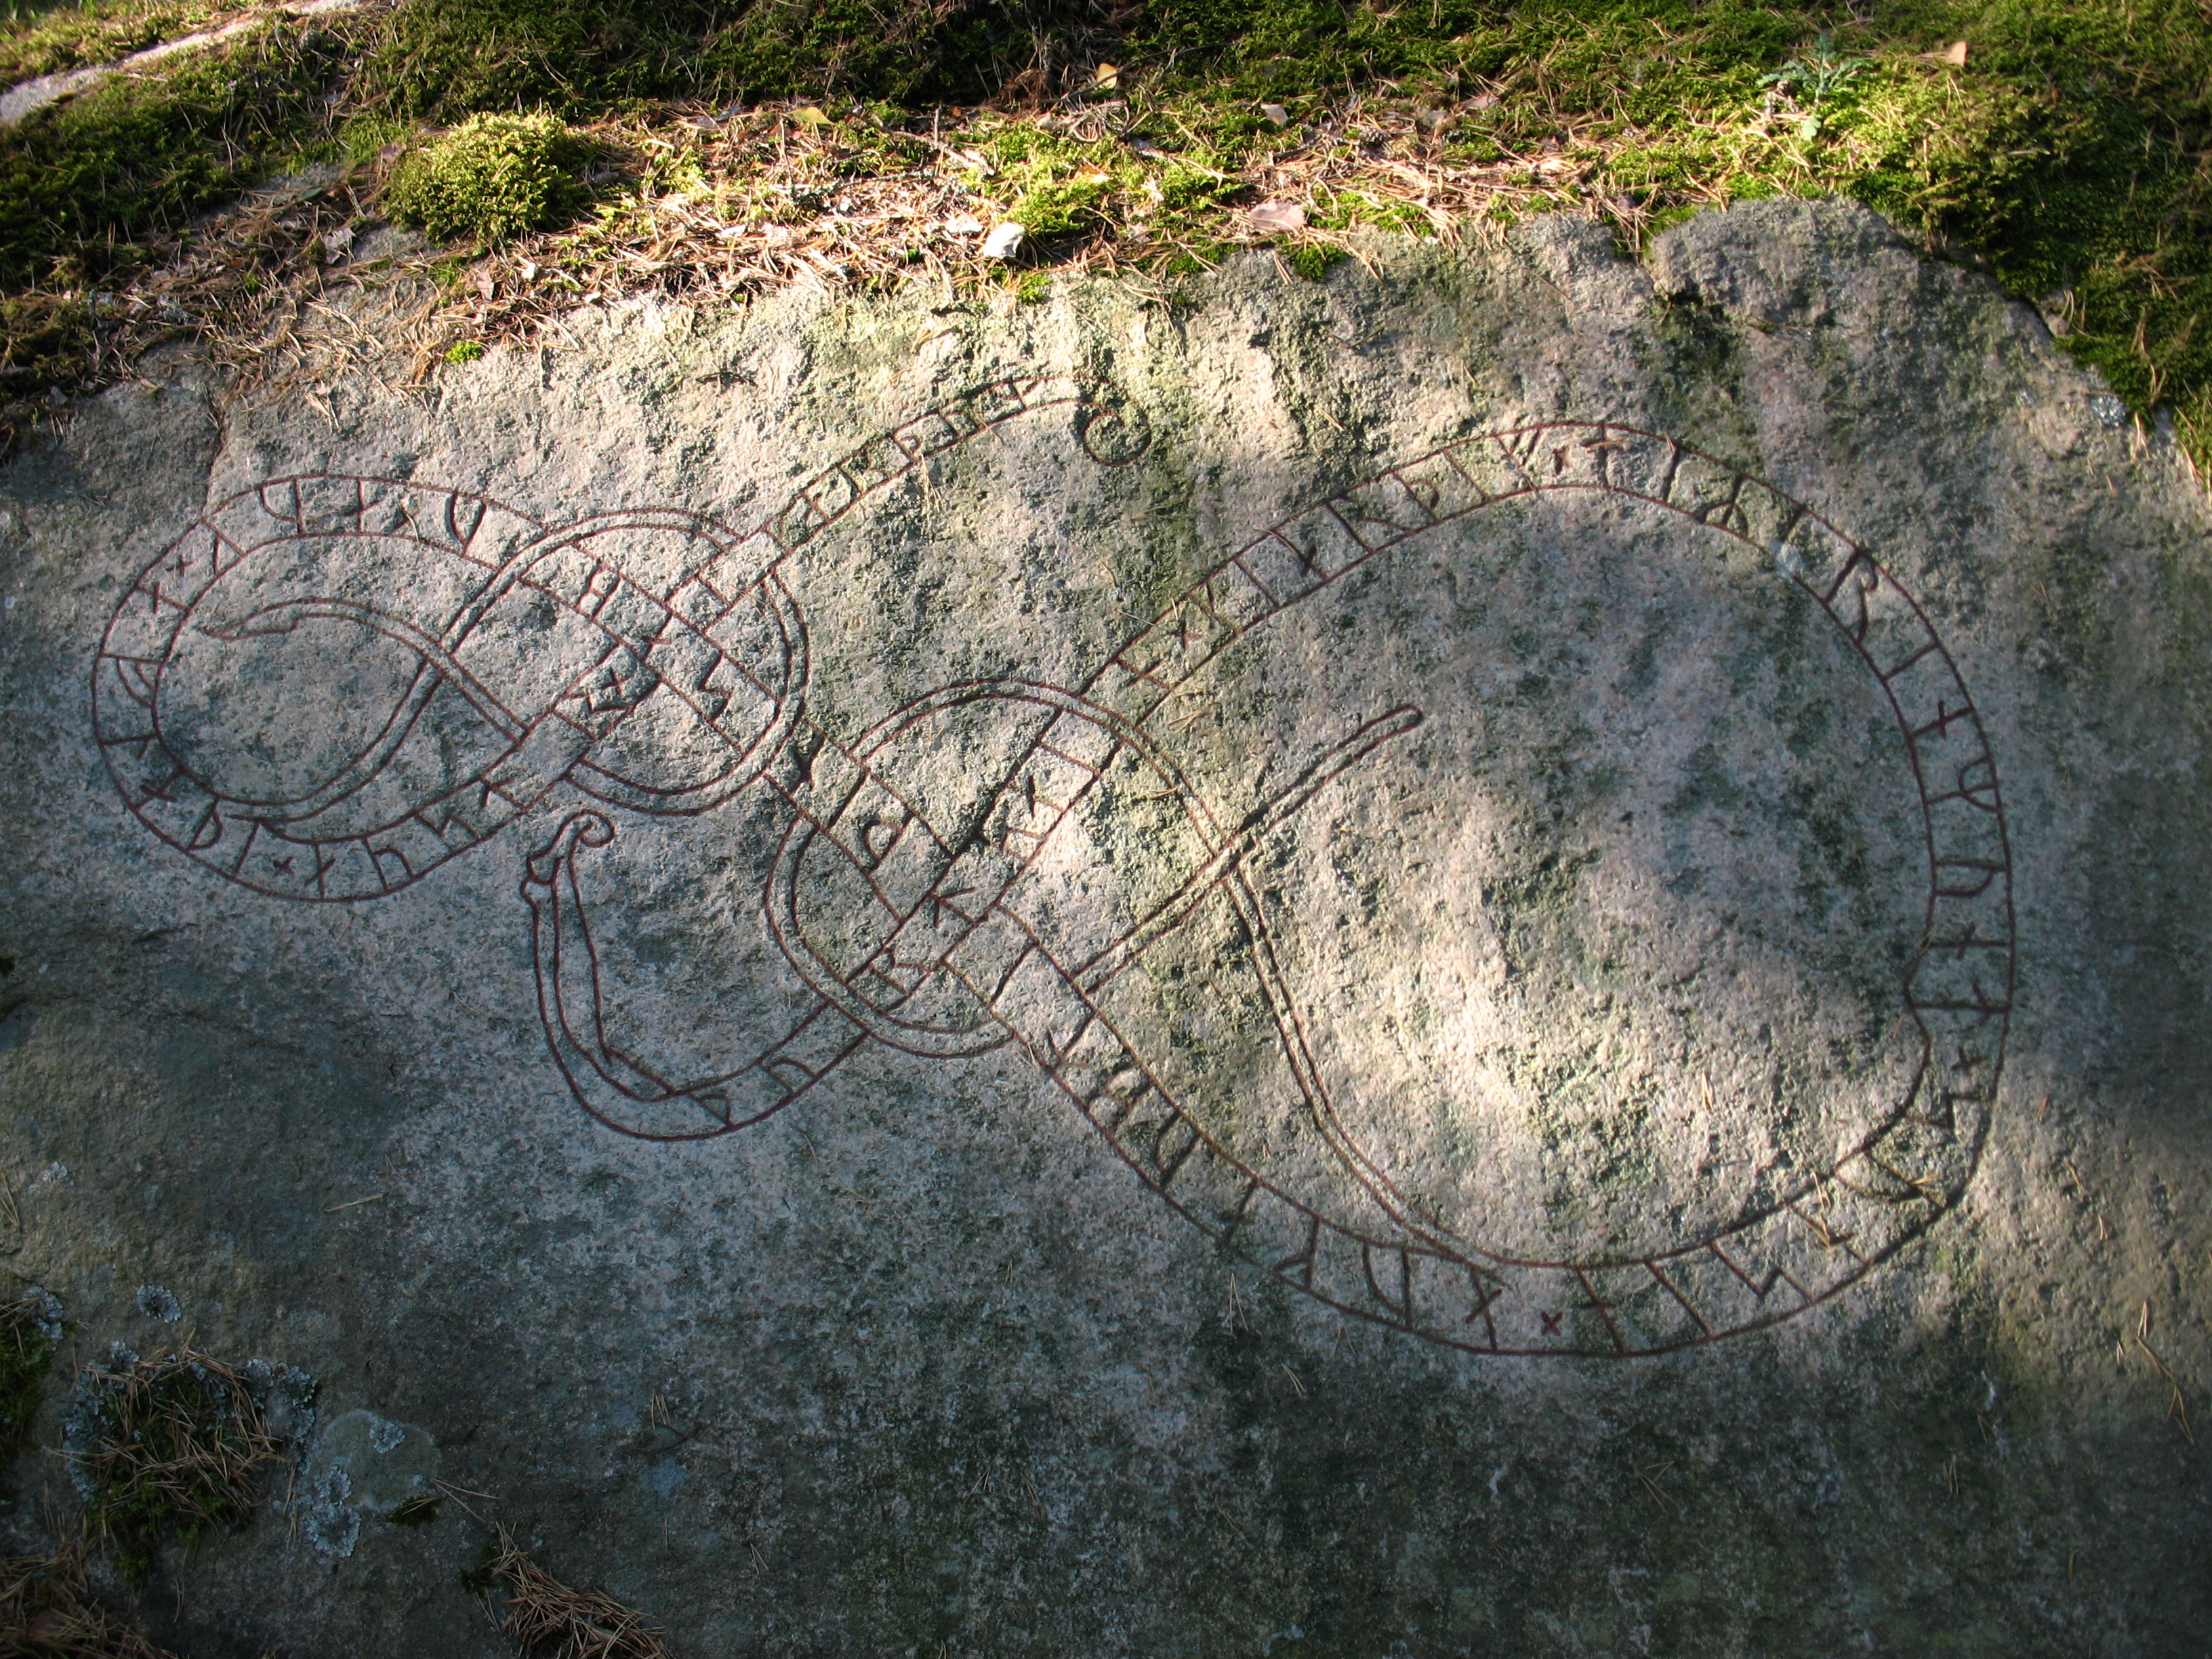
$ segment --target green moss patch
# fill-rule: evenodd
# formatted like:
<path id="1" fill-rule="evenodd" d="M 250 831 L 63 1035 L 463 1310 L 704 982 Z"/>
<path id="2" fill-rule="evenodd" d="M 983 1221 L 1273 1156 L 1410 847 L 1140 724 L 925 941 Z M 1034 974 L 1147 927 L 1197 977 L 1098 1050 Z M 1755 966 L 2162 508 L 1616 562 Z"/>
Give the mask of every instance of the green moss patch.
<path id="1" fill-rule="evenodd" d="M 386 205 L 399 217 L 441 243 L 465 238 L 495 243 L 540 228 L 567 211 L 581 192 L 570 168 L 583 159 L 582 146 L 557 117 L 542 113 L 532 115 L 480 114 L 413 149 L 396 167 L 386 192 Z"/>
<path id="2" fill-rule="evenodd" d="M 108 64 L 152 46 L 211 27 L 240 14 L 245 8 L 219 0 L 94 0 L 87 4 L 18 7 L 0 20 L 0 87 L 87 66 Z"/>
<path id="3" fill-rule="evenodd" d="M 274 24 L 241 37 L 226 48 L 184 57 L 155 79 L 114 77 L 83 96 L 37 112 L 15 128 L 0 128 L 0 284 L 15 292 L 41 284 L 62 287 L 100 279 L 140 262 L 144 242 L 261 178 L 283 158 L 299 156 L 330 131 L 327 95 L 342 61 L 337 40 Z"/>

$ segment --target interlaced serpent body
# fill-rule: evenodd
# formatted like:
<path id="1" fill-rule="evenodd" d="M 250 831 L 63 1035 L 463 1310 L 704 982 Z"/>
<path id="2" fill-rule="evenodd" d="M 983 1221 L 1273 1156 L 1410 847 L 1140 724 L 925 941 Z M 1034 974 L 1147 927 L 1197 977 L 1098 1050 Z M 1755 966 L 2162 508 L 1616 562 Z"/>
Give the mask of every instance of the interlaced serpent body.
<path id="1" fill-rule="evenodd" d="M 1334 1305 L 1450 1345 L 1492 1352 L 1647 1352 L 1773 1322 L 1852 1281 L 1924 1225 L 1970 1176 L 2002 1056 L 2012 971 L 2009 858 L 1987 744 L 1962 682 L 1917 607 L 1863 550 L 1764 483 L 1650 433 L 1555 422 L 1474 438 L 1332 497 L 1224 558 L 1078 684 L 1000 678 L 939 687 L 842 743 L 808 714 L 809 629 L 785 577 L 817 538 L 889 484 L 1017 414 L 1064 412 L 1092 460 L 1123 465 L 1145 449 L 1142 421 L 1102 388 L 1039 378 L 992 383 L 883 435 L 823 471 L 750 534 L 678 511 L 611 512 L 554 529 L 489 499 L 393 481 L 323 476 L 277 480 L 223 501 L 150 565 L 119 604 L 94 667 L 94 719 L 103 753 L 130 808 L 163 840 L 226 878 L 283 899 L 362 903 L 398 890 L 573 788 L 599 805 L 570 812 L 525 866 L 540 1009 L 552 1054 L 580 1103 L 613 1129 L 648 1139 L 727 1134 L 789 1106 L 869 1042 L 936 1060 L 1010 1047 L 1034 1061 L 1154 1190 L 1236 1253 Z M 1487 1248 L 1410 1202 L 1334 1110 L 1244 866 L 1327 783 L 1418 728 L 1425 711 L 1403 704 L 1356 718 L 1281 787 L 1224 820 L 1188 783 L 1158 717 L 1214 659 L 1389 553 L 1496 503 L 1555 491 L 1602 491 L 1663 507 L 1763 550 L 1826 609 L 1880 683 L 1910 756 L 1928 839 L 1926 928 L 1907 991 L 1922 1053 L 1911 1085 L 1873 1131 L 1776 1203 L 1722 1231 L 1645 1258 L 1534 1262 Z M 585 901 L 584 854 L 617 839 L 616 814 L 702 815 L 755 788 L 776 796 L 783 835 L 759 875 L 762 921 L 804 992 L 799 1012 L 706 1076 L 681 1076 L 615 1042 Z M 1257 1155 L 1224 1132 L 1220 1104 L 1197 1106 L 1108 1007 L 1115 979 L 1200 917 L 1229 937 L 1273 1033 L 1294 1144 Z M 1182 866 L 1125 927 L 1070 924 L 1046 891 L 1081 817 L 1116 789 L 1179 812 Z M 926 802 L 910 781 L 951 722 L 981 712 L 1016 736 L 1003 764 Z M 291 646 L 308 637 L 357 670 L 327 725 L 303 741 L 295 699 L 332 691 L 284 682 Z"/>

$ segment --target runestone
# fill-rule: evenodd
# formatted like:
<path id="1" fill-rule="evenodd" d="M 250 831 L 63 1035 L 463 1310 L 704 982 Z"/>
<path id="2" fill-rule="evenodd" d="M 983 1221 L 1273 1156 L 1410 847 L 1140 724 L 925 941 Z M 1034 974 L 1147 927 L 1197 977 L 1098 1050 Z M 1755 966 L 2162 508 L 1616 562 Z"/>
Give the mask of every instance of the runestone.
<path id="1" fill-rule="evenodd" d="M 1036 1068 L 1161 1199 L 1242 1260 L 1345 1312 L 1480 1353 L 1645 1355 L 1775 1322 L 1859 1279 L 1957 1201 L 1972 1173 L 2002 1064 L 2013 978 L 2012 873 L 1998 776 L 1970 690 L 1922 609 L 1868 548 L 1766 483 L 1656 432 L 1593 419 L 1485 431 L 1314 501 L 1220 557 L 1076 679 L 1000 676 L 936 686 L 844 732 L 812 716 L 803 568 L 876 495 L 1017 416 L 1064 420 L 1088 465 L 1127 466 L 1151 441 L 1144 410 L 1114 386 L 1036 377 L 986 383 L 880 434 L 823 470 L 749 532 L 668 507 L 618 506 L 553 527 L 500 501 L 410 481 L 326 474 L 271 479 L 222 501 L 149 563 L 118 603 L 93 668 L 96 738 L 124 799 L 152 833 L 216 875 L 278 901 L 372 905 L 525 820 L 536 824 L 520 881 L 549 1057 L 584 1109 L 623 1135 L 666 1141 L 737 1133 L 805 1098 L 866 1043 L 937 1065 L 1006 1048 Z M 618 1036 L 620 994 L 591 922 L 592 865 L 631 814 L 709 821 L 749 797 L 776 823 L 773 852 L 746 874 L 777 982 L 727 1009 L 737 1051 L 708 1075 L 683 1073 Z M 1757 1138 L 1716 1133 L 1717 1108 L 1750 1101 Z M 1396 882 L 1342 879 L 1346 841 Z"/>

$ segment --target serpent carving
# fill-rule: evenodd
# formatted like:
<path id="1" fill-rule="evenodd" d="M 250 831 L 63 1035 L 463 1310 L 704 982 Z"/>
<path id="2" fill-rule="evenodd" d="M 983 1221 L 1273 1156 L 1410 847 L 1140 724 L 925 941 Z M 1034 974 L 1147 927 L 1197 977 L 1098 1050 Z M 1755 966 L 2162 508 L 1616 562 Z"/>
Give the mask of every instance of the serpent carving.
<path id="1" fill-rule="evenodd" d="M 1127 465 L 1150 441 L 1142 416 L 1109 388 L 1063 378 L 996 380 L 884 434 L 824 469 L 748 533 L 672 509 L 605 513 L 555 527 L 488 498 L 395 481 L 321 475 L 274 480 L 216 505 L 143 572 L 118 605 L 94 665 L 93 716 L 101 752 L 128 806 L 161 839 L 225 879 L 284 900 L 360 904 L 396 892 L 523 817 L 567 803 L 524 861 L 539 1006 L 551 1054 L 581 1105 L 613 1130 L 651 1140 L 738 1132 L 799 1099 L 869 1043 L 934 1062 L 1002 1049 L 1023 1055 L 1076 1107 L 1144 1182 L 1232 1254 L 1342 1310 L 1462 1349 L 1497 1353 L 1646 1354 L 1772 1323 L 1834 1294 L 1927 1226 L 1972 1178 L 2002 1066 L 2014 974 L 2010 857 L 1990 745 L 1958 670 L 1917 605 L 1881 565 L 1826 521 L 1760 481 L 1660 435 L 1606 423 L 1547 422 L 1470 438 L 1329 497 L 1224 557 L 1075 684 L 999 678 L 939 687 L 842 741 L 809 713 L 809 629 L 788 578 L 811 543 L 896 481 L 1018 415 L 1060 416 L 1098 465 Z M 1491 1243 L 1408 1191 L 1335 1100 L 1251 866 L 1325 790 L 1407 744 L 1431 715 L 1412 702 L 1369 710 L 1255 797 L 1220 811 L 1189 781 L 1164 709 L 1228 652 L 1281 628 L 1382 562 L 1433 551 L 1438 532 L 1491 507 L 1562 493 L 1659 506 L 1757 555 L 1821 609 L 1873 678 L 1909 763 L 1925 864 L 1918 944 L 1904 971 L 1917 1058 L 1866 1130 L 1746 1214 L 1663 1249 L 1540 1261 Z M 623 814 L 705 815 L 751 790 L 773 797 L 781 836 L 757 876 L 760 920 L 802 992 L 787 1021 L 708 1075 L 683 1075 L 617 1041 L 586 902 L 592 855 L 617 841 Z M 1282 1098 L 1265 1136 L 1240 1131 L 1236 1109 L 1116 1014 L 1126 975 L 1201 933 L 1216 940 L 1267 1033 Z M 1174 852 L 1141 902 L 1070 902 L 1071 881 L 1103 881 L 1083 825 L 1112 802 L 1165 803 Z M 922 790 L 914 781 L 951 723 L 981 715 L 1017 738 L 987 773 Z M 287 656 L 306 637 L 355 677 L 339 686 L 287 685 Z M 340 707 L 306 738 L 290 713 L 302 696 Z"/>

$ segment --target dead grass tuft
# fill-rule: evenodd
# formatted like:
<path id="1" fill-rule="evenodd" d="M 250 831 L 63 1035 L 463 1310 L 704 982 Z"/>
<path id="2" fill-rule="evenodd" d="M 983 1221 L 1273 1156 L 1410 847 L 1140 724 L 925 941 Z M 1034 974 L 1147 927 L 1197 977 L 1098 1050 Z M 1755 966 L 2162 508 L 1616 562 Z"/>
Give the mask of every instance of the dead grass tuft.
<path id="1" fill-rule="evenodd" d="M 556 1580 L 522 1551 L 504 1527 L 498 1527 L 488 1548 L 485 1575 L 506 1593 L 507 1608 L 501 1628 L 514 1639 L 525 1659 L 670 1659 L 666 1650 L 638 1613 L 600 1592 L 574 1590 Z"/>
<path id="2" fill-rule="evenodd" d="M 647 295 L 697 307 L 731 304 L 790 287 L 887 292 L 914 283 L 1034 301 L 1052 277 L 1096 271 L 1166 278 L 1211 268 L 1238 247 L 1273 246 L 1301 275 L 1319 275 L 1366 228 L 1399 228 L 1452 245 L 1489 236 L 1520 214 L 1566 206 L 1610 218 L 1632 240 L 1649 216 L 1636 203 L 1590 193 L 1595 156 L 1507 153 L 1481 162 L 1448 152 L 1413 112 L 1354 101 L 1335 115 L 1282 132 L 1279 143 L 1219 152 L 1197 137 L 1172 154 L 1135 135 L 1130 106 L 1119 100 L 1021 117 L 969 111 L 929 134 L 792 104 L 724 112 L 678 106 L 578 130 L 606 161 L 593 181 L 599 204 L 581 224 L 483 250 L 433 248 L 366 262 L 352 257 L 356 236 L 374 232 L 384 212 L 373 167 L 301 179 L 256 192 L 179 234 L 129 282 L 100 300 L 99 380 L 128 379 L 146 351 L 169 340 L 194 340 L 231 374 L 233 395 L 325 386 L 353 371 L 395 368 L 414 386 L 471 344 L 562 339 L 563 313 Z M 985 257 L 988 231 L 1008 222 L 1030 228 L 1017 259 Z"/>
<path id="3" fill-rule="evenodd" d="M 161 1545 L 170 1537 L 188 1540 L 217 1526 L 237 1527 L 249 1522 L 258 1498 L 261 1468 L 281 1453 L 282 1443 L 269 1432 L 249 1379 L 224 1363 L 186 1349 L 88 1370 L 78 1394 L 84 1419 L 74 1448 L 79 1470 L 91 1487 L 86 1518 L 89 1535 L 113 1546 L 118 1566 L 127 1579 L 143 1583 L 151 1574 Z"/>
<path id="4" fill-rule="evenodd" d="M 703 307 L 793 287 L 887 291 L 915 283 L 1035 300 L 1049 277 L 1096 272 L 1169 277 L 1211 268 L 1237 248 L 1275 245 L 1308 272 L 1348 251 L 1360 229 L 1399 228 L 1452 245 L 1485 236 L 1520 214 L 1561 206 L 1598 210 L 1581 185 L 1589 163 L 1519 155 L 1480 164 L 1445 154 L 1409 110 L 1352 106 L 1340 115 L 1281 134 L 1281 143 L 1224 154 L 1196 141 L 1171 153 L 1133 134 L 1130 106 L 1120 102 L 1018 118 L 979 112 L 930 136 L 857 118 L 833 121 L 811 106 L 667 112 L 656 122 L 607 123 L 590 130 L 609 149 L 640 158 L 635 174 L 584 227 L 518 241 L 475 260 L 425 319 L 433 336 L 418 349 L 418 374 L 458 337 L 489 343 L 556 332 L 562 312 L 645 294 Z M 1022 223 L 1027 234 L 1016 259 L 990 258 L 983 252 L 991 228 Z M 1624 200 L 1609 213 L 1632 237 L 1644 214 Z"/>
<path id="5" fill-rule="evenodd" d="M 0 1559 L 0 1655 L 23 1656 L 25 1659 L 170 1659 L 170 1656 L 87 1598 L 84 1570 L 88 1543 L 80 1538 L 51 1556 Z"/>

